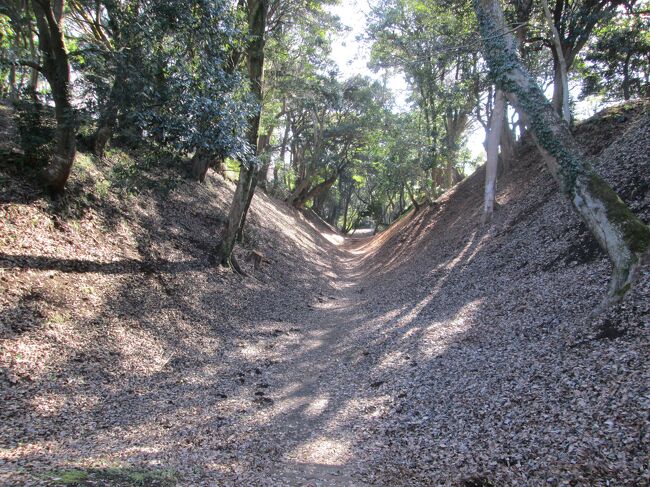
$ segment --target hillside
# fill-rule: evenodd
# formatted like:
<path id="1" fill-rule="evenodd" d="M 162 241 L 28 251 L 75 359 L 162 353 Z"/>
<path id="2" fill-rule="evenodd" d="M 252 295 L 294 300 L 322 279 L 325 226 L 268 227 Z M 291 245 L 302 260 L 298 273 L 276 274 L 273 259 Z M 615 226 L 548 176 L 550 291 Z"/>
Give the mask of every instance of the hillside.
<path id="1" fill-rule="evenodd" d="M 481 170 L 417 213 L 411 213 L 380 235 L 363 239 L 344 238 L 313 216 L 256 192 L 243 248 L 237 251 L 247 278 L 216 267 L 210 259 L 234 186 L 214 175 L 203 185 L 174 178 L 163 183 L 165 174 L 150 176 L 158 184 L 139 189 L 116 184 L 114 177 L 133 163 L 126 154 L 115 152 L 97 166 L 84 156 L 77 166 L 69 199 L 54 203 L 8 170 L 0 174 L 0 400 L 0 482 L 9 485 L 342 485 L 642 485 L 648 482 L 648 345 L 650 274 L 647 267 L 623 302 L 600 315 L 591 314 L 603 298 L 610 269 L 608 261 L 567 204 L 531 146 L 523 146 L 511 170 L 499 180 L 498 207 L 491 227 L 480 225 L 483 175 Z M 647 105 L 611 109 L 578 127 L 577 133 L 601 173 L 645 223 L 650 222 L 650 112 Z M 258 271 L 245 259 L 252 248 L 266 256 Z"/>

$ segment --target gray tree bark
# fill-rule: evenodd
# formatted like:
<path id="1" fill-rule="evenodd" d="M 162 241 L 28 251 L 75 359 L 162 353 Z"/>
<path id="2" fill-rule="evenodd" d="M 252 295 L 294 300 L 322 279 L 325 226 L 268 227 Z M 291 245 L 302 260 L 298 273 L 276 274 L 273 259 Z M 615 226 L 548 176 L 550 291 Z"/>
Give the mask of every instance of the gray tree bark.
<path id="1" fill-rule="evenodd" d="M 614 267 L 610 288 L 610 297 L 617 298 L 623 295 L 632 284 L 642 260 L 646 258 L 650 244 L 650 229 L 636 217 L 605 181 L 595 173 L 585 158 L 581 149 L 567 126 L 555 111 L 529 73 L 525 69 L 514 48 L 514 44 L 504 22 L 502 9 L 497 0 L 473 0 L 483 42 L 483 50 L 491 75 L 498 87 L 504 91 L 513 105 L 528 115 L 536 142 L 551 173 L 586 225 L 608 255 Z"/>
<path id="2" fill-rule="evenodd" d="M 556 74 L 554 83 L 561 83 L 561 90 L 556 86 L 556 92 L 561 94 L 557 103 L 561 102 L 561 114 L 565 122 L 570 123 L 571 117 L 569 102 L 568 69 L 567 63 L 564 54 L 559 34 L 553 20 L 548 4 L 547 0 L 542 0 L 542 4 L 554 47 L 555 52 L 557 59 Z"/>
<path id="3" fill-rule="evenodd" d="M 502 125 L 504 120 L 505 102 L 505 97 L 501 89 L 496 89 L 494 106 L 490 120 L 490 127 L 487 139 L 486 149 L 487 155 L 486 160 L 483 222 L 488 224 L 492 219 L 495 200 L 498 163 L 498 159 L 499 141 L 501 137 Z"/>

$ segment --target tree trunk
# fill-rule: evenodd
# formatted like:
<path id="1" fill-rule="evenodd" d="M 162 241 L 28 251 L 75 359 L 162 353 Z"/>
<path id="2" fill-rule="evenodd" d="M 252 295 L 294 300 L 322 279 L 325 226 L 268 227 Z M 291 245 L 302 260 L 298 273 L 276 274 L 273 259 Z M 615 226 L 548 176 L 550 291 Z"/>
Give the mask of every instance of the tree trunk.
<path id="1" fill-rule="evenodd" d="M 559 35 L 549 8 L 547 0 L 542 0 L 542 4 L 552 39 L 554 48 L 555 58 L 554 97 L 553 97 L 554 107 L 566 122 L 570 124 L 571 116 L 569 104 L 568 67 L 565 58 Z"/>
<path id="2" fill-rule="evenodd" d="M 285 113 L 286 119 L 285 127 L 280 150 L 280 154 L 278 159 L 275 163 L 273 168 L 273 172 L 274 184 L 273 183 L 274 190 L 277 190 L 280 182 L 279 179 L 279 164 L 284 164 L 287 146 L 288 143 L 291 125 L 291 119 L 289 115 Z"/>
<path id="3" fill-rule="evenodd" d="M 503 117 L 500 140 L 502 168 L 503 171 L 508 171 L 515 157 L 515 136 L 510 126 L 507 116 L 507 105 L 504 104 Z"/>
<path id="4" fill-rule="evenodd" d="M 56 129 L 56 147 L 53 159 L 44 172 L 45 185 L 53 192 L 59 194 L 63 192 L 67 181 L 69 177 L 76 153 L 76 140 L 77 120 L 76 111 L 72 105 L 69 62 L 64 40 L 63 30 L 60 24 L 63 7 L 63 1 L 53 2 L 46 0 L 31 0 L 36 20 L 39 40 L 39 47 L 44 59 L 42 71 L 50 85 L 55 105 Z"/>
<path id="5" fill-rule="evenodd" d="M 451 188 L 454 184 L 454 161 L 451 156 L 447 162 L 446 170 L 445 174 L 446 178 L 446 185 L 447 189 Z"/>
<path id="6" fill-rule="evenodd" d="M 239 230 L 237 234 L 237 242 L 242 243 L 244 234 L 243 233 L 245 225 L 248 212 L 254 195 L 254 191 L 257 184 L 260 171 L 256 169 L 252 176 L 251 185 L 249 190 L 243 212 L 241 223 L 239 226 Z"/>
<path id="7" fill-rule="evenodd" d="M 211 156 L 209 152 L 202 149 L 197 149 L 191 161 L 191 167 L 192 177 L 196 180 L 200 182 L 204 182 L 211 160 Z"/>
<path id="8" fill-rule="evenodd" d="M 636 217 L 605 181 L 596 174 L 585 160 L 582 151 L 567 126 L 559 117 L 531 76 L 522 65 L 513 48 L 512 36 L 508 34 L 503 18 L 503 13 L 497 0 L 473 0 L 484 45 L 484 53 L 492 76 L 499 87 L 507 93 L 511 102 L 530 117 L 535 140 L 551 173 L 558 182 L 561 189 L 571 201 L 584 222 L 608 255 L 614 267 L 610 288 L 610 297 L 620 297 L 630 288 L 640 263 L 650 247 L 650 229 Z"/>
<path id="9" fill-rule="evenodd" d="M 126 78 L 126 73 L 124 68 L 118 65 L 117 71 L 111 89 L 107 103 L 103 110 L 99 120 L 97 129 L 94 135 L 94 145 L 93 150 L 95 155 L 99 157 L 103 157 L 106 145 L 112 136 L 116 125 L 118 113 L 119 98 L 123 92 L 123 88 Z"/>
<path id="10" fill-rule="evenodd" d="M 310 189 L 305 188 L 291 200 L 290 204 L 296 208 L 303 208 L 309 200 L 316 198 L 323 193 L 329 190 L 336 181 L 339 175 L 338 171 L 324 181 L 316 185 Z"/>
<path id="11" fill-rule="evenodd" d="M 267 134 L 261 135 L 258 137 L 257 150 L 258 155 L 263 156 L 263 161 L 258 177 L 258 186 L 266 192 L 268 180 L 268 174 L 270 167 L 271 159 L 270 154 L 267 153 L 270 145 L 273 130 L 271 127 Z"/>
<path id="12" fill-rule="evenodd" d="M 247 60 L 250 89 L 258 103 L 259 107 L 251 118 L 249 125 L 248 142 L 255 155 L 247 161 L 242 161 L 239 174 L 239 178 L 229 213 L 228 224 L 218 251 L 218 259 L 221 264 L 230 267 L 237 264 L 231 259 L 235 243 L 245 222 L 246 215 L 254 194 L 258 170 L 257 151 L 257 143 L 261 114 L 265 37 L 264 39 L 268 9 L 268 0 L 247 0 L 249 34 L 251 39 L 247 48 Z"/>
<path id="13" fill-rule="evenodd" d="M 232 261 L 232 253 L 241 228 L 243 224 L 244 213 L 248 204 L 248 196 L 254 190 L 255 171 L 254 167 L 249 167 L 241 163 L 239 174 L 239 178 L 229 213 L 228 223 L 219 250 L 220 264 L 231 267 L 238 265 Z"/>
<path id="14" fill-rule="evenodd" d="M 409 197 L 413 205 L 414 209 L 416 213 L 420 210 L 420 205 L 417 201 L 415 197 L 409 184 L 406 184 L 405 186 Z"/>
<path id="15" fill-rule="evenodd" d="M 490 120 L 490 127 L 487 139 L 486 150 L 485 191 L 484 196 L 484 205 L 483 222 L 488 224 L 492 219 L 495 200 L 497 175 L 499 142 L 501 135 L 502 125 L 504 120 L 505 104 L 505 97 L 501 89 L 496 89 L 494 106 Z"/>
<path id="16" fill-rule="evenodd" d="M 28 89 L 34 103 L 38 103 L 39 73 L 37 69 L 32 68 L 30 71 L 30 79 Z M 29 42 L 30 52 L 33 59 L 37 59 L 37 55 L 36 50 L 32 36 L 30 34 L 29 38 Z"/>
<path id="17" fill-rule="evenodd" d="M 624 99 L 625 101 L 629 101 L 630 97 L 629 76 L 629 66 L 632 52 L 627 52 L 623 66 L 623 79 L 622 84 Z"/>

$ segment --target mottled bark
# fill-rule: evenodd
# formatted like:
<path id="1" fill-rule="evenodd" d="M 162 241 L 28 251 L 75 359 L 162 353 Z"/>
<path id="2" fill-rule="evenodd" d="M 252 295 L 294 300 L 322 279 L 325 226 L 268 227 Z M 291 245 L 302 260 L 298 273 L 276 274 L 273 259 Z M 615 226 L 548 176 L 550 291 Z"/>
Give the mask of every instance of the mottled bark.
<path id="1" fill-rule="evenodd" d="M 484 54 L 492 76 L 498 87 L 505 91 L 513 104 L 529 116 L 535 140 L 544 157 L 547 167 L 586 225 L 608 255 L 614 267 L 609 296 L 616 297 L 625 293 L 632 283 L 641 261 L 647 254 L 650 247 L 650 229 L 636 217 L 606 182 L 593 171 L 567 125 L 562 121 L 531 76 L 526 70 L 518 57 L 505 25 L 501 8 L 497 0 L 473 0 L 484 45 Z"/>

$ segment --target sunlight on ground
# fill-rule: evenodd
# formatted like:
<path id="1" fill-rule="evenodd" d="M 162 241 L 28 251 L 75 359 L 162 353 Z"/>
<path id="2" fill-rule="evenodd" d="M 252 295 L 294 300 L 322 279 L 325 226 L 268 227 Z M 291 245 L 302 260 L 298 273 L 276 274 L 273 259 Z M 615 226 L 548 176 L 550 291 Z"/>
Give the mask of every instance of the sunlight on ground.
<path id="1" fill-rule="evenodd" d="M 347 463 L 351 457 L 351 446 L 349 441 L 324 437 L 320 437 L 306 443 L 297 448 L 292 454 L 299 461 L 305 463 L 315 463 L 332 466 L 343 465 Z"/>
<path id="2" fill-rule="evenodd" d="M 345 237 L 336 233 L 322 232 L 321 235 L 326 239 L 333 244 L 338 246 L 344 243 L 345 239 Z"/>
<path id="3" fill-rule="evenodd" d="M 475 321 L 475 312 L 484 304 L 484 299 L 480 298 L 470 302 L 464 306 L 456 313 L 454 317 L 443 322 L 435 322 L 428 326 L 424 332 L 420 340 L 420 350 L 425 357 L 430 357 L 440 355 L 446 351 L 450 345 L 458 340 L 458 335 L 468 332 Z"/>
<path id="4" fill-rule="evenodd" d="M 318 416 L 322 414 L 326 409 L 330 401 L 329 397 L 321 396 L 316 399 L 311 401 L 307 406 L 305 410 L 305 414 L 312 417 Z"/>

